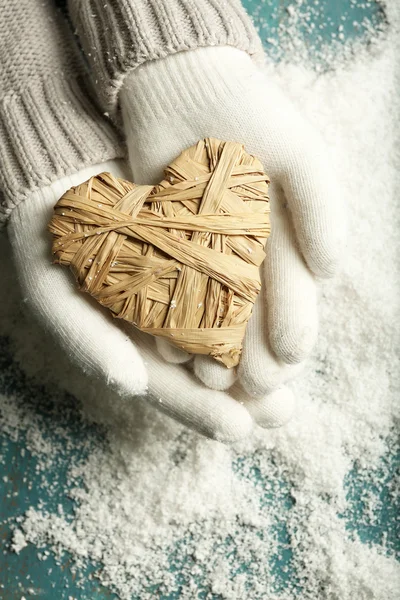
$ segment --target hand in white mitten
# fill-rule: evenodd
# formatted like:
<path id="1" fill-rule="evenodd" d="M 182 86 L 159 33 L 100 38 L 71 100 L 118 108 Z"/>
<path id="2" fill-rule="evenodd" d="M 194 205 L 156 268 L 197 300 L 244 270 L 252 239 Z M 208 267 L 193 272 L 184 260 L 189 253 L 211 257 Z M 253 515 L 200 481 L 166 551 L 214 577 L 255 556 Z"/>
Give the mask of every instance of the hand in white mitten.
<path id="1" fill-rule="evenodd" d="M 103 381 L 105 385 L 125 397 L 144 395 L 148 401 L 172 417 L 205 435 L 226 442 L 232 442 L 248 434 L 255 421 L 266 428 L 280 425 L 287 420 L 293 407 L 292 397 L 289 391 L 286 402 L 282 402 L 282 389 L 267 398 L 255 401 L 249 400 L 245 405 L 224 392 L 208 390 L 201 382 L 180 365 L 168 365 L 155 350 L 154 338 L 139 332 L 132 327 L 121 328 L 118 322 L 112 319 L 111 314 L 86 294 L 79 293 L 68 270 L 52 263 L 50 234 L 46 230 L 57 201 L 66 190 L 103 171 L 108 171 L 119 177 L 130 177 L 129 172 L 123 170 L 121 161 L 111 161 L 77 172 L 33 193 L 31 197 L 13 210 L 8 229 L 17 271 L 25 298 L 43 325 L 53 336 L 76 364 L 90 376 Z"/>
<path id="2" fill-rule="evenodd" d="M 109 124 L 105 123 L 88 96 L 85 82 L 88 76 L 63 17 L 51 2 L 13 0 L 5 21 L 12 23 L 22 14 L 30 16 L 18 20 L 18 31 L 11 28 L 0 40 L 7 67 L 1 74 L 1 96 L 5 107 L 0 116 L 0 218 L 10 215 L 8 229 L 17 273 L 27 302 L 45 327 L 80 368 L 122 396 L 130 398 L 141 395 L 171 416 L 204 434 L 225 441 L 232 441 L 247 434 L 255 421 L 265 427 L 280 425 L 288 418 L 293 405 L 291 392 L 283 388 L 257 399 L 247 399 L 241 391 L 237 399 L 223 391 L 211 391 L 183 366 L 167 364 L 155 349 L 155 340 L 117 322 L 89 296 L 79 293 L 68 270 L 51 263 L 51 239 L 46 229 L 56 202 L 67 189 L 102 171 L 130 178 L 130 173 L 123 173 L 119 162 L 97 164 L 120 154 L 119 144 Z M 226 110 L 227 80 L 215 81 L 214 67 L 209 85 L 201 67 L 208 59 L 195 60 L 179 74 L 179 59 L 186 55 L 172 56 L 169 64 L 178 66 L 168 72 L 159 60 L 137 75 L 146 79 L 142 90 L 129 92 L 129 84 L 136 76 L 136 64 L 190 45 L 194 47 L 226 38 L 250 51 L 258 46 L 258 41 L 237 1 L 228 2 L 222 20 L 217 2 L 150 2 L 137 0 L 108 2 L 69 0 L 70 16 L 92 69 L 94 87 L 104 111 L 116 115 L 123 75 L 132 66 L 133 72 L 126 79 L 123 102 L 129 113 L 132 164 L 138 180 L 157 179 L 168 161 L 200 137 L 221 133 L 220 138 L 235 136 L 265 161 L 264 140 L 252 143 L 255 120 L 248 115 L 257 107 L 246 101 L 248 116 L 238 120 L 239 113 Z M 252 374 L 259 372 L 261 378 L 254 390 L 258 393 L 276 386 L 282 378 L 281 364 L 271 354 L 262 330 L 265 313 L 262 300 L 249 327 L 255 331 L 249 336 L 242 369 L 252 390 Z M 261 356 L 268 354 L 271 366 L 266 374 L 246 358 L 255 354 L 249 350 L 261 334 Z M 195 369 L 205 380 L 217 373 L 217 366 L 198 360 Z M 203 114 L 214 109 L 217 128 L 210 127 Z M 235 67 L 245 60 L 240 52 L 235 52 Z M 215 387 L 226 387 L 226 371 Z M 150 89 L 146 84 L 147 74 L 160 72 L 160 76 L 150 77 Z M 285 294 L 287 289 L 278 282 L 277 293 Z M 199 74 L 193 80 L 190 69 L 199 67 Z M 134 101 L 139 119 L 131 109 Z M 223 47 L 216 56 L 225 56 Z M 179 89 L 187 90 L 181 99 Z M 183 27 L 176 27 L 177 16 Z M 271 164 L 270 175 L 275 175 Z"/>
<path id="3" fill-rule="evenodd" d="M 121 106 L 133 177 L 136 183 L 156 183 L 162 179 L 163 170 L 170 161 L 201 138 L 209 137 L 242 142 L 246 150 L 260 159 L 271 179 L 272 233 L 267 244 L 267 257 L 262 268 L 264 285 L 247 328 L 242 358 L 237 372 L 227 369 L 209 357 L 199 356 L 194 357 L 194 372 L 208 387 L 218 390 L 230 389 L 237 376 L 245 391 L 252 397 L 263 397 L 279 387 L 296 372 L 313 347 L 317 333 L 317 316 L 315 276 L 330 277 L 334 272 L 340 248 L 338 198 L 335 181 L 322 141 L 310 125 L 306 123 L 278 87 L 257 68 L 247 54 L 231 47 L 216 47 L 179 53 L 144 65 L 126 76 L 121 91 Z M 187 362 L 190 356 L 168 344 L 165 340 L 157 339 L 159 353 L 168 361 L 174 363 Z M 283 390 L 280 407 L 285 412 L 285 402 L 291 403 L 289 395 Z"/>
<path id="4" fill-rule="evenodd" d="M 67 271 L 51 263 L 50 240 L 45 230 L 56 201 L 70 187 L 101 171 L 108 170 L 119 176 L 126 176 L 116 162 L 91 167 L 35 192 L 31 198 L 14 209 L 10 218 L 9 233 L 24 294 L 42 321 L 76 362 L 90 375 L 102 379 L 120 394 L 133 397 L 146 391 L 148 400 L 171 416 L 204 434 L 225 441 L 232 441 L 247 434 L 255 421 L 265 427 L 280 425 L 287 419 L 293 406 L 292 394 L 281 383 L 297 369 L 295 365 L 311 348 L 316 332 L 315 287 L 311 271 L 320 275 L 331 275 L 335 261 L 336 242 L 334 234 L 336 223 L 334 182 L 324 161 L 321 143 L 277 90 L 256 71 L 247 55 L 233 49 L 219 48 L 184 53 L 148 65 L 126 77 L 121 97 L 134 177 L 137 183 L 158 181 L 166 164 L 199 138 L 209 136 L 242 141 L 248 150 L 260 157 L 272 180 L 272 230 L 264 269 L 265 285 L 249 325 L 239 372 L 240 381 L 253 399 L 233 387 L 231 394 L 209 390 L 182 366 L 167 364 L 154 350 L 155 342 L 150 336 L 129 330 L 127 336 L 92 299 L 77 292 Z M 194 368 L 197 375 L 211 387 L 222 389 L 233 384 L 232 372 L 203 357 L 195 357 Z M 160 345 L 162 353 L 178 363 L 183 355 Z"/>

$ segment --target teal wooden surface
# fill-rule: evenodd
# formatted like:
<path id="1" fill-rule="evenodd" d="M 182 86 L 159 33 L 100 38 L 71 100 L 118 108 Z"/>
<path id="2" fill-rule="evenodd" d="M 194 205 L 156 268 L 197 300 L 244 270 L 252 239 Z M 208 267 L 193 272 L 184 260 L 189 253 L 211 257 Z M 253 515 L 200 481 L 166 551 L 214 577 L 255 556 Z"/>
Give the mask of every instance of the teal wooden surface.
<path id="1" fill-rule="evenodd" d="M 66 600 L 71 599 L 112 600 L 118 597 L 99 585 L 93 575 L 96 565 L 84 572 L 86 580 L 85 589 L 79 587 L 69 569 L 70 560 L 67 554 L 61 564 L 57 564 L 52 554 L 29 544 L 18 556 L 9 550 L 12 528 L 30 506 L 39 507 L 42 503 L 54 510 L 61 504 L 65 513 L 70 514 L 73 510 L 73 504 L 66 496 L 66 474 L 70 458 L 77 453 L 83 458 L 92 445 L 102 443 L 101 427 L 89 427 L 82 422 L 73 399 L 64 394 L 61 399 L 28 379 L 14 361 L 7 338 L 0 338 L 0 393 L 9 396 L 13 395 L 30 407 L 41 421 L 44 438 L 52 439 L 54 443 L 58 440 L 60 425 L 74 441 L 73 446 L 63 446 L 55 468 L 42 472 L 37 461 L 26 449 L 26 440 L 22 433 L 16 440 L 0 432 L 0 566 L 0 600 L 13 600 L 28 599 L 37 595 L 44 600 Z M 358 36 L 361 31 L 358 25 L 365 18 L 375 25 L 385 20 L 382 11 L 374 2 L 356 2 L 348 0 L 320 0 L 317 5 L 314 1 L 302 4 L 313 8 L 310 18 L 302 21 L 304 36 L 310 46 L 316 48 L 332 40 Z M 348 498 L 353 509 L 350 514 L 342 515 L 349 529 L 356 531 L 364 542 L 378 542 L 386 535 L 389 548 L 399 548 L 400 531 L 396 515 L 399 507 L 389 499 L 390 475 L 379 490 L 373 490 L 382 502 L 373 526 L 358 523 L 357 512 L 362 510 L 362 493 L 369 484 L 363 474 L 354 469 L 347 481 Z M 278 46 L 273 41 L 280 41 L 283 31 L 279 26 L 287 24 L 290 19 L 290 1 L 274 0 L 262 2 L 258 0 L 245 0 L 244 3 L 260 31 L 266 50 L 279 60 Z M 277 577 L 277 589 L 283 589 L 288 578 L 295 578 L 296 574 L 291 571 L 291 551 L 285 548 L 288 538 L 283 521 L 275 532 L 282 546 L 281 554 L 271 557 L 271 564 Z M 179 583 L 182 564 L 178 562 L 172 549 L 170 560 L 170 569 Z M 289 493 L 280 494 L 283 512 L 291 507 L 292 500 Z M 262 500 L 267 505 L 277 500 L 273 492 L 267 491 Z M 252 476 L 263 486 L 262 477 L 255 467 Z M 389 474 L 398 468 L 398 461 L 390 460 Z M 207 584 L 199 579 L 199 589 L 207 593 Z M 177 593 L 162 600 L 172 600 L 180 597 Z M 239 461 L 232 467 L 240 473 L 241 466 Z M 154 581 L 154 596 L 163 598 L 157 594 L 157 585 Z M 244 564 L 243 569 L 251 568 Z"/>
<path id="2" fill-rule="evenodd" d="M 382 26 L 385 21 L 385 15 L 381 6 L 373 0 L 306 0 L 302 3 L 291 0 L 242 0 L 258 29 L 267 53 L 280 59 L 279 44 L 288 34 L 287 29 L 295 19 L 307 45 L 318 52 L 322 45 L 335 41 L 341 41 L 362 36 L 368 22 L 374 28 Z M 301 17 L 294 17 L 294 7 L 296 7 L 296 13 Z"/>

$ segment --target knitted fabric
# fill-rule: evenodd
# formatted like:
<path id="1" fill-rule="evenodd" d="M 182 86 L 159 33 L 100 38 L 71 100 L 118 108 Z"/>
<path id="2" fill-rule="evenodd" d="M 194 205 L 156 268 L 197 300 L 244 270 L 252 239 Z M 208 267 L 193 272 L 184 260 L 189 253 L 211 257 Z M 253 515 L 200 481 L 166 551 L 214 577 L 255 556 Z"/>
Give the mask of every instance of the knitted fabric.
<path id="1" fill-rule="evenodd" d="M 128 72 L 149 60 L 156 60 L 178 52 L 185 51 L 207 46 L 233 46 L 250 54 L 256 60 L 261 59 L 262 53 L 261 40 L 239 0 L 90 0 L 69 0 L 70 14 L 96 80 L 96 91 L 101 99 L 102 106 L 115 117 L 118 106 L 118 93 Z"/>
<path id="2" fill-rule="evenodd" d="M 127 73 L 146 62 L 181 51 L 209 45 L 233 45 L 255 55 L 260 48 L 259 39 L 244 10 L 237 0 L 220 3 L 215 0 L 155 0 L 70 0 L 69 9 L 74 33 L 79 34 L 79 43 L 85 55 L 80 52 L 77 41 L 65 17 L 51 0 L 0 0 L 0 223 L 5 222 L 14 207 L 38 189 L 57 179 L 89 165 L 123 155 L 123 146 L 108 117 L 118 120 L 118 92 Z M 92 73 L 86 72 L 88 63 Z"/>
<path id="3" fill-rule="evenodd" d="M 89 99 L 85 75 L 85 66 L 66 22 L 61 13 L 49 2 L 34 0 L 0 0 L 0 222 L 4 222 L 16 205 L 38 189 L 65 175 L 76 171 L 87 165 L 100 162 L 123 154 L 114 130 Z"/>

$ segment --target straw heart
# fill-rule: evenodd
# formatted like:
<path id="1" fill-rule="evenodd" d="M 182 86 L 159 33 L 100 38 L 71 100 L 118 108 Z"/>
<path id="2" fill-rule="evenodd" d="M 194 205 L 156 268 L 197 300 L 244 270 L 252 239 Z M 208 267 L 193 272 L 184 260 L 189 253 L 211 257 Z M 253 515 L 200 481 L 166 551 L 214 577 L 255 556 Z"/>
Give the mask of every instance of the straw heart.
<path id="1" fill-rule="evenodd" d="M 55 262 L 69 266 L 76 278 L 80 289 L 89 293 L 117 317 L 127 320 L 143 331 L 166 338 L 175 345 L 191 353 L 210 355 L 228 367 L 238 365 L 245 329 L 261 286 L 259 268 L 265 256 L 264 245 L 270 231 L 269 218 L 268 179 L 258 159 L 246 153 L 242 144 L 207 138 L 186 150 L 166 168 L 164 180 L 156 186 L 140 185 L 103 173 L 67 191 L 57 203 L 49 228 L 54 236 L 53 251 Z"/>

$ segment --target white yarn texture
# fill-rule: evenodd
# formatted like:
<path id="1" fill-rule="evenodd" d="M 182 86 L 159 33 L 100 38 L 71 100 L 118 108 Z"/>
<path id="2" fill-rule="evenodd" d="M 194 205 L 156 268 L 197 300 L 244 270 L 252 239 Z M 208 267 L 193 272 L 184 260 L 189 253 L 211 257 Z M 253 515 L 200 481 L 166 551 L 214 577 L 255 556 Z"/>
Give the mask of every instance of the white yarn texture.
<path id="1" fill-rule="evenodd" d="M 124 325 L 116 326 L 111 317 L 90 299 L 78 294 L 67 271 L 51 264 L 49 238 L 45 231 L 54 204 L 65 190 L 104 170 L 129 177 L 118 160 L 93 166 L 39 191 L 29 203 L 22 204 L 13 211 L 9 229 L 16 265 L 28 303 L 47 329 L 53 334 L 67 353 L 87 374 L 103 381 L 106 386 L 124 396 L 146 395 L 149 401 L 169 415 L 208 437 L 228 442 L 247 436 L 255 422 L 264 427 L 279 427 L 291 417 L 294 405 L 293 393 L 282 384 L 299 370 L 299 365 L 314 345 L 317 329 L 316 294 L 314 275 L 332 275 L 338 256 L 336 193 L 322 143 L 276 87 L 267 82 L 245 53 L 222 46 L 181 53 L 140 68 L 126 78 L 121 99 L 133 178 L 138 183 L 151 183 L 161 179 L 163 168 L 186 147 L 206 136 L 242 141 L 248 150 L 261 158 L 273 182 L 272 191 L 273 228 L 264 269 L 265 286 L 250 323 L 238 374 L 243 389 L 235 385 L 235 373 L 205 357 L 195 357 L 193 365 L 194 375 L 184 366 L 170 363 L 186 362 L 189 356 L 157 340 L 160 355 L 154 351 L 154 340 Z"/>
<path id="2" fill-rule="evenodd" d="M 263 427 L 278 427 L 290 418 L 294 408 L 293 395 L 289 389 L 278 389 L 268 396 L 257 400 L 257 410 L 253 409 L 252 402 L 242 390 L 235 397 L 224 392 L 207 389 L 200 381 L 183 366 L 168 364 L 155 350 L 155 342 L 152 337 L 117 322 L 91 298 L 78 292 L 70 273 L 51 262 L 51 240 L 46 228 L 57 200 L 71 185 L 76 185 L 103 171 L 109 171 L 118 176 L 131 177 L 120 161 L 110 161 L 83 170 L 35 193 L 30 202 L 22 203 L 14 210 L 8 230 L 16 268 L 27 305 L 44 327 L 57 341 L 74 363 L 90 377 L 100 381 L 103 385 L 102 396 L 109 389 L 111 398 L 114 393 L 126 398 L 142 395 L 157 408 L 182 423 L 208 437 L 229 443 L 247 436 L 257 421 Z M 74 388 L 75 396 L 80 396 L 81 390 Z"/>
<path id="3" fill-rule="evenodd" d="M 196 49 L 144 65 L 127 76 L 121 94 L 121 103 L 130 161 L 134 179 L 137 183 L 155 183 L 161 179 L 163 168 L 186 147 L 207 136 L 244 143 L 246 150 L 260 158 L 271 179 L 272 233 L 267 243 L 267 257 L 263 266 L 264 290 L 249 324 L 238 374 L 241 384 L 250 396 L 260 397 L 274 390 L 298 370 L 295 366 L 302 362 L 312 349 L 317 335 L 317 307 L 315 276 L 327 277 L 333 274 L 340 254 L 343 217 L 336 176 L 331 166 L 327 150 L 311 125 L 304 121 L 275 83 L 269 81 L 246 53 L 230 47 Z M 232 386 L 236 375 L 207 357 L 197 356 L 194 360 L 194 372 L 205 384 L 214 389 L 226 389 Z M 156 344 L 163 357 L 173 363 L 186 362 L 191 356 L 172 347 L 164 340 L 159 339 Z"/>

